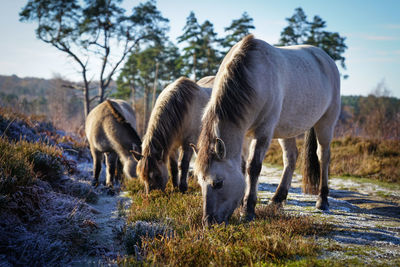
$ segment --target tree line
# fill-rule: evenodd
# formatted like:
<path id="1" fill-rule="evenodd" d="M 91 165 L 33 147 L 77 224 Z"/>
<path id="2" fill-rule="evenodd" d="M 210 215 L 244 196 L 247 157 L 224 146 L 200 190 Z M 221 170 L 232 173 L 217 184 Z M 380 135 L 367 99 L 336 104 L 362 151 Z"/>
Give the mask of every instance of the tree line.
<path id="1" fill-rule="evenodd" d="M 169 22 L 157 8 L 155 0 L 151 0 L 139 4 L 128 11 L 122 7 L 122 0 L 29 0 L 19 14 L 22 22 L 36 22 L 36 37 L 67 55 L 78 68 L 82 77 L 82 83 L 76 84 L 68 83 L 65 87 L 81 90 L 85 117 L 90 109 L 110 96 L 125 99 L 130 99 L 141 117 L 139 128 L 144 128 L 152 107 L 159 92 L 169 83 L 181 76 L 186 76 L 196 80 L 209 75 L 215 75 L 222 59 L 232 46 L 254 30 L 253 18 L 246 12 L 225 27 L 223 36 L 218 36 L 211 21 L 199 22 L 193 10 L 188 16 L 181 35 L 177 38 L 176 43 L 168 37 Z M 318 16 L 308 19 L 302 8 L 297 8 L 292 16 L 286 19 L 288 24 L 282 31 L 278 45 L 312 44 L 324 50 L 345 69 L 345 60 L 344 53 L 346 49 L 345 40 L 339 33 L 326 31 L 326 22 Z M 99 62 L 98 69 L 91 70 L 88 65 L 93 62 Z M 110 90 L 110 84 L 116 79 L 117 90 Z"/>

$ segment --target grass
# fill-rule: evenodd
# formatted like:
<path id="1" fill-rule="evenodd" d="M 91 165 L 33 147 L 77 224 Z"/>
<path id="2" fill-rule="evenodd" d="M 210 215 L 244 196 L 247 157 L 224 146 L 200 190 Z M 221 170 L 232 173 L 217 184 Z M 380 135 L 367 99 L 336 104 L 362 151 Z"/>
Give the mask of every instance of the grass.
<path id="1" fill-rule="evenodd" d="M 196 182 L 192 180 L 189 183 L 189 191 L 184 194 L 174 191 L 170 184 L 165 193 L 156 190 L 147 197 L 140 182 L 136 180 L 127 182 L 126 188 L 130 192 L 132 199 L 131 209 L 128 216 L 128 224 L 135 225 L 135 222 L 142 221 L 149 222 L 165 229 L 166 234 L 160 235 L 149 234 L 150 238 L 142 234 L 140 242 L 134 243 L 130 242 L 127 251 L 140 251 L 130 257 L 122 260 L 120 264 L 166 265 L 175 266 L 205 266 L 209 265 L 224 266 L 263 265 L 277 265 L 303 257 L 316 256 L 320 249 L 313 237 L 317 235 L 326 235 L 333 227 L 325 223 L 321 223 L 310 217 L 284 214 L 282 210 L 267 206 L 258 205 L 255 221 L 248 223 L 242 222 L 237 210 L 233 215 L 228 226 L 218 225 L 204 229 L 201 223 L 202 211 L 202 201 L 200 191 Z M 136 250 L 131 246 L 137 246 Z"/>
<path id="2" fill-rule="evenodd" d="M 345 137 L 332 140 L 334 141 L 331 144 L 331 154 L 330 175 L 347 177 L 348 176 L 360 178 L 362 177 L 395 184 L 400 184 L 400 140 L 382 140 L 368 139 L 357 137 Z M 282 158 L 282 152 L 279 144 L 277 140 L 273 140 L 268 151 L 264 161 L 265 163 L 275 165 L 283 165 Z M 299 171 L 301 165 L 301 155 L 303 140 L 298 139 L 297 143 L 300 154 L 296 166 Z"/>

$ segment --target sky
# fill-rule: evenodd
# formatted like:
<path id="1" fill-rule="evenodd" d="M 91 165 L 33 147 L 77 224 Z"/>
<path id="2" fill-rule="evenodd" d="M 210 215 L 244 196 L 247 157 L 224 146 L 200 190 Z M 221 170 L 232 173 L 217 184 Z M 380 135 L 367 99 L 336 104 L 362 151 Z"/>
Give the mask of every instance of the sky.
<path id="1" fill-rule="evenodd" d="M 400 97 L 400 0 L 338 0 L 334 1 L 314 0 L 297 1 L 293 0 L 249 0 L 245 1 L 233 0 L 157 0 L 157 6 L 163 16 L 169 19 L 170 30 L 169 37 L 175 44 L 177 36 L 181 35 L 187 17 L 192 10 L 201 24 L 207 19 L 214 24 L 214 28 L 221 38 L 224 34 L 224 27 L 229 26 L 233 19 L 239 19 L 243 12 L 247 12 L 254 20 L 255 29 L 252 33 L 258 38 L 272 44 L 277 43 L 282 30 L 287 24 L 285 19 L 293 15 L 295 8 L 302 7 L 309 20 L 315 15 L 320 16 L 327 24 L 326 30 L 338 33 L 346 38 L 345 44 L 349 47 L 344 54 L 346 66 L 345 70 L 338 66 L 341 73 L 349 75 L 348 79 L 342 80 L 341 95 L 367 95 L 374 91 L 378 84 L 383 82 L 387 89 L 391 92 L 391 96 Z M 80 79 L 79 68 L 65 54 L 37 39 L 34 31 L 37 25 L 33 23 L 23 23 L 19 21 L 19 13 L 27 1 L 23 0 L 1 0 L 0 11 L 0 75 L 15 75 L 22 77 L 52 78 L 55 74 L 59 74 L 68 79 L 77 81 Z M 131 0 L 124 0 L 124 7 L 129 10 L 140 2 Z M 96 70 L 94 63 L 91 70 Z"/>

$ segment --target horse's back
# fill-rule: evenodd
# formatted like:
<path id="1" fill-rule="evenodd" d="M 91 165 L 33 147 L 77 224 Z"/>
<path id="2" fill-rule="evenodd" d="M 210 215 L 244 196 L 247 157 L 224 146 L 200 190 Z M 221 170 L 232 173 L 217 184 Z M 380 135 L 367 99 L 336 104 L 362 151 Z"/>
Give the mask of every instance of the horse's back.
<path id="1" fill-rule="evenodd" d="M 216 76 L 207 76 L 202 78 L 196 83 L 201 87 L 206 88 L 212 88 L 214 83 L 215 77 Z"/>
<path id="2" fill-rule="evenodd" d="M 119 99 L 111 99 L 113 100 L 109 100 L 114 104 L 115 103 L 114 107 L 117 109 L 124 118 L 131 126 L 134 129 L 136 129 L 136 119 L 135 112 L 131 105 L 126 101 Z"/>
<path id="3" fill-rule="evenodd" d="M 307 45 L 284 47 L 274 47 L 260 40 L 256 40 L 258 49 L 255 53 L 258 74 L 254 77 L 257 81 L 253 83 L 258 89 L 258 97 L 263 104 L 262 112 L 273 113 L 264 115 L 270 116 L 264 120 L 276 121 L 269 124 L 275 124 L 274 138 L 286 138 L 295 136 L 309 129 L 329 110 L 333 110 L 329 116 L 336 116 L 340 106 L 340 77 L 335 63 L 324 51 L 316 47 Z M 275 119 L 271 117 L 275 115 Z"/>

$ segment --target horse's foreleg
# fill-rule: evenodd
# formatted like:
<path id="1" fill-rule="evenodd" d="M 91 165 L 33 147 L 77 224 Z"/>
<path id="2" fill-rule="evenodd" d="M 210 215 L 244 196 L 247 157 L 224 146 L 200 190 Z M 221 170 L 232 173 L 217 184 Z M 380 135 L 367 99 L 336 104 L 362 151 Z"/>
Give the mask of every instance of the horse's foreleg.
<path id="1" fill-rule="evenodd" d="M 178 167 L 175 154 L 174 152 L 173 155 L 169 156 L 168 168 L 169 170 L 170 175 L 171 175 L 174 188 L 178 187 L 179 183 L 178 182 Z"/>
<path id="2" fill-rule="evenodd" d="M 182 151 L 179 162 L 179 168 L 181 172 L 180 175 L 180 179 L 179 188 L 182 193 L 186 192 L 188 188 L 187 181 L 187 176 L 189 168 L 190 161 L 193 154 L 193 152 L 192 148 L 188 145 L 182 148 Z"/>
<path id="3" fill-rule="evenodd" d="M 283 158 L 284 168 L 281 179 L 280 183 L 271 201 L 274 204 L 281 204 L 287 197 L 288 191 L 290 187 L 294 170 L 295 168 L 298 152 L 296 145 L 296 141 L 295 138 L 291 138 L 287 139 L 279 139 L 280 144 L 283 152 Z"/>
<path id="4" fill-rule="evenodd" d="M 91 152 L 93 160 L 93 180 L 92 185 L 96 186 L 97 187 L 99 183 L 99 177 L 101 169 L 102 159 L 102 153 L 97 151 L 93 149 L 91 149 Z"/>
<path id="5" fill-rule="evenodd" d="M 105 153 L 106 155 L 106 186 L 110 186 L 112 187 L 115 174 L 116 167 L 117 161 L 118 158 L 116 153 L 112 152 L 108 152 L 110 153 Z"/>
<path id="6" fill-rule="evenodd" d="M 246 188 L 245 195 L 243 201 L 243 209 L 245 213 L 247 220 L 252 220 L 255 216 L 255 207 L 257 199 L 257 185 L 258 179 L 262 166 L 262 162 L 265 156 L 265 154 L 270 142 L 270 138 L 261 138 L 255 139 L 251 142 L 250 149 L 250 156 L 248 160 L 247 167 L 246 184 Z"/>
<path id="7" fill-rule="evenodd" d="M 122 184 L 123 177 L 122 173 L 123 175 L 123 167 L 120 159 L 118 158 L 117 157 L 116 168 L 117 168 L 116 173 L 115 180 L 118 181 L 119 184 Z"/>

